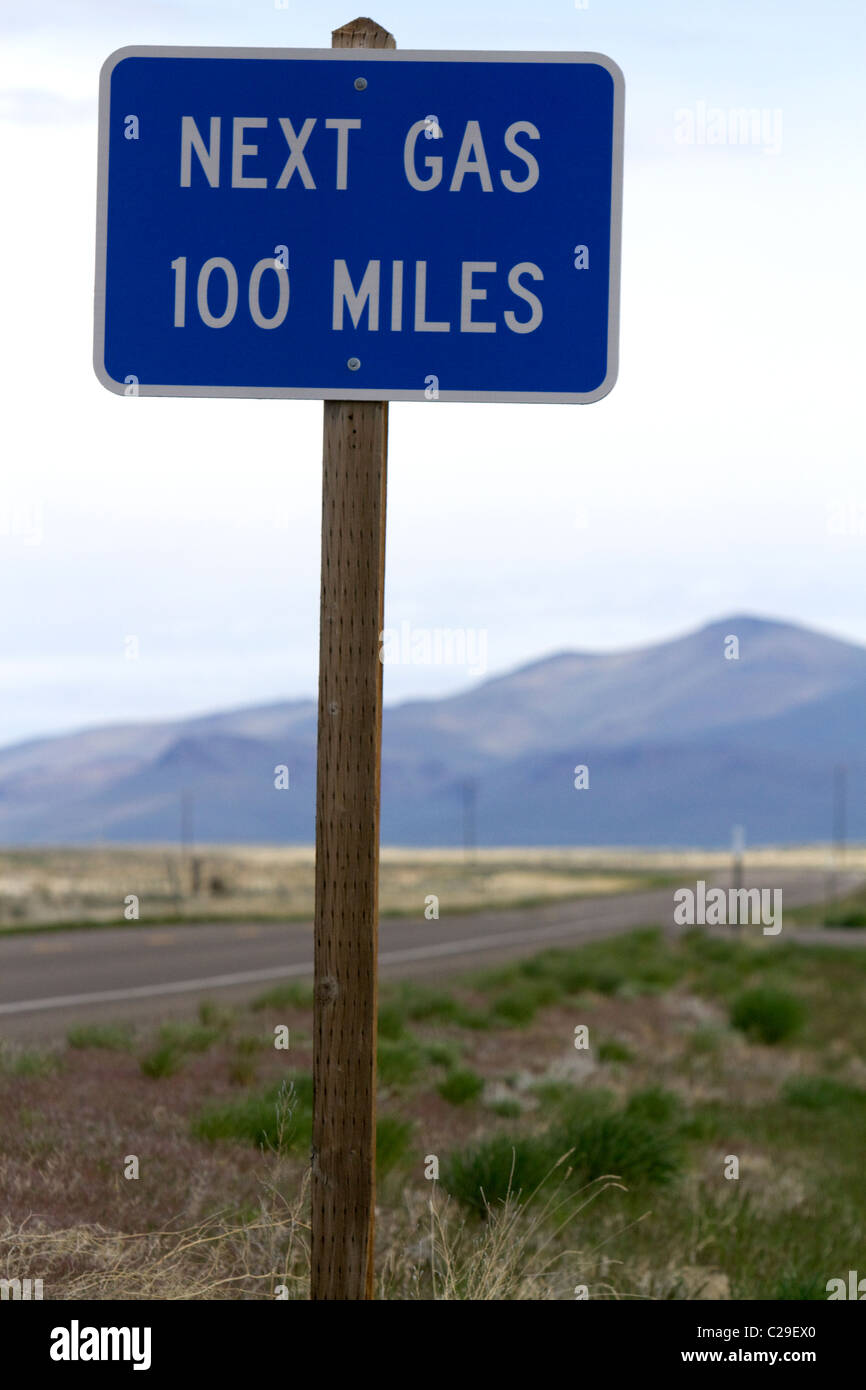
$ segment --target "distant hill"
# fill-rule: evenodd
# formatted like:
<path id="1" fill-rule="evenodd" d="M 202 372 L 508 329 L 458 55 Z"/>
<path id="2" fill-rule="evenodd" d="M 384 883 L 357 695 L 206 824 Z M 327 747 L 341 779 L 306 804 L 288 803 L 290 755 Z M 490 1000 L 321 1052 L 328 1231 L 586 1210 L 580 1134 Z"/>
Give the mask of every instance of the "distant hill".
<path id="1" fill-rule="evenodd" d="M 737 615 L 672 641 L 619 653 L 562 652 L 444 699 L 408 702 L 386 709 L 384 720 L 382 838 L 387 844 L 448 845 L 462 842 L 464 786 L 473 786 L 478 843 L 506 845 L 620 844 L 724 845 L 734 824 L 744 824 L 751 843 L 828 839 L 830 833 L 833 765 L 843 761 L 848 768 L 850 835 L 866 839 L 866 649 L 790 624 Z M 192 794 L 195 836 L 199 842 L 310 842 L 314 831 L 316 702 L 295 701 L 161 723 L 111 726 L 22 743 L 0 750 L 0 839 L 8 844 L 176 841 L 179 833 L 181 795 Z M 289 765 L 290 790 L 274 790 L 274 766 Z M 589 766 L 589 790 L 573 789 L 575 765 Z M 725 638 L 732 633 L 739 640 L 739 660 L 725 660 Z"/>

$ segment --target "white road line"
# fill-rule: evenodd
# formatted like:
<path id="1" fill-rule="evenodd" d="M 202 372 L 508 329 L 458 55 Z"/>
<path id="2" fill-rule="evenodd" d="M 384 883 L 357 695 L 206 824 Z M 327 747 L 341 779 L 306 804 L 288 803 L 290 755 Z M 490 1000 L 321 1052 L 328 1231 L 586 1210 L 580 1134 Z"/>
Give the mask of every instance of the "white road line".
<path id="1" fill-rule="evenodd" d="M 86 1004 L 96 1004 L 184 993 L 268 980 L 313 975 L 313 962 L 145 986 L 77 994 L 0 1004 L 0 1015 L 40 1011 Z M 573 936 L 576 928 L 606 923 L 606 916 L 544 928 L 487 935 L 456 941 L 380 953 L 379 964 L 383 966 L 454 955 L 470 954 L 503 945 L 516 944 L 532 945 L 542 940 Z"/>
<path id="2" fill-rule="evenodd" d="M 579 922 L 574 921 L 545 928 L 535 928 L 531 932 L 519 931 L 486 935 L 455 942 L 381 953 L 379 957 L 380 965 L 392 964 L 456 954 L 466 954 L 500 945 L 515 944 L 533 944 L 541 940 L 574 936 L 576 929 L 596 924 L 605 925 L 608 921 L 607 917 L 582 918 Z M 623 924 L 623 930 L 635 929 L 628 924 Z"/>
<path id="3" fill-rule="evenodd" d="M 303 963 L 153 985 L 62 996 L 0 1004 L 0 1016 L 70 1007 L 82 1004 L 95 1004 L 187 993 L 248 983 L 313 975 L 313 962 Z M 381 966 L 476 953 L 506 945 L 536 945 L 539 941 L 578 937 L 581 929 L 595 925 L 609 925 L 609 914 L 603 914 L 541 928 L 484 935 L 456 941 L 383 952 L 378 957 Z M 788 940 L 800 939 L 809 944 L 805 929 L 802 933 L 789 933 Z M 641 922 L 620 924 L 622 931 L 637 930 Z M 813 938 L 831 945 L 826 932 L 822 930 Z"/>
<path id="4" fill-rule="evenodd" d="M 312 973 L 312 962 L 296 966 L 287 966 L 146 986 L 53 997 L 27 1001 L 19 1001 L 0 1005 L 0 1015 L 60 1008 L 80 1004 L 99 1003 L 144 998 L 177 993 L 193 992 L 201 989 L 225 987 L 237 984 L 281 978 Z"/>

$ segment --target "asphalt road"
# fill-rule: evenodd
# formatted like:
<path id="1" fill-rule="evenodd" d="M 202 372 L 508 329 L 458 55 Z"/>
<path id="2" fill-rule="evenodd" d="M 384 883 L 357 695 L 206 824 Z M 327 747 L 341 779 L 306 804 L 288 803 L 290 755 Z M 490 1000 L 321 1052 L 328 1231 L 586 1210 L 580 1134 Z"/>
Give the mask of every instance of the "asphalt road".
<path id="1" fill-rule="evenodd" d="M 150 927 L 138 925 L 120 928 L 0 936 L 0 1037 L 47 1041 L 63 1036 L 72 1023 L 115 1019 L 152 1020 L 190 1012 L 198 1000 L 211 996 L 237 1003 L 255 996 L 275 980 L 312 977 L 312 924 L 236 923 Z M 383 919 L 380 924 L 380 971 L 383 976 L 445 976 L 554 945 L 574 944 L 651 924 L 673 927 L 673 888 L 651 892 L 577 900 L 539 908 L 450 916 L 445 910 L 437 922 L 416 918 Z M 745 886 L 782 888 L 784 907 L 822 900 L 825 876 L 812 872 L 773 871 L 762 880 L 749 878 Z M 860 932 L 813 933 L 785 927 L 777 940 L 799 936 L 856 945 Z M 836 888 L 840 894 L 864 883 L 863 874 L 838 874 Z"/>

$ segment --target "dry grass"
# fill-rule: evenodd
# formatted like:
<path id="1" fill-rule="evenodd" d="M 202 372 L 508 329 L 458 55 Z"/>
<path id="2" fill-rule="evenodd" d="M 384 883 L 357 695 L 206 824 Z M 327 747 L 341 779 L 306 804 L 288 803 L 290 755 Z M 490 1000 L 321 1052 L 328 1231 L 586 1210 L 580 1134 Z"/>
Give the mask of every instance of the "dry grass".
<path id="1" fill-rule="evenodd" d="M 96 1225 L 82 1225 L 56 1230 L 42 1229 L 32 1221 L 0 1231 L 0 1265 L 6 1276 L 42 1278 L 45 1298 L 56 1300 L 209 1300 L 276 1297 L 278 1288 L 286 1288 L 289 1298 L 306 1298 L 309 1287 L 308 1227 L 303 1189 L 294 1203 L 263 1204 L 260 1219 L 238 1224 L 216 1215 L 189 1227 L 171 1227 L 153 1232 L 120 1234 Z"/>
<path id="2" fill-rule="evenodd" d="M 203 846 L 186 855 L 174 846 L 88 849 L 5 850 L 0 856 L 0 926 L 124 921 L 124 901 L 130 893 L 139 898 L 141 922 L 171 919 L 310 918 L 313 912 L 314 856 L 312 847 L 254 847 Z M 651 865 L 632 865 L 629 855 L 621 855 L 619 863 L 602 864 L 586 852 L 565 850 L 479 850 L 469 859 L 462 850 L 408 851 L 384 849 L 381 862 L 380 907 L 383 913 L 417 913 L 429 893 L 436 893 L 449 910 L 484 909 L 647 887 L 652 879 Z"/>
<path id="3" fill-rule="evenodd" d="M 430 1201 L 431 1286 L 433 1298 L 443 1301 L 468 1300 L 494 1301 L 561 1300 L 576 1296 L 575 1289 L 596 1271 L 597 1253 L 570 1249 L 565 1238 L 582 1210 L 609 1188 L 626 1189 L 613 1177 L 604 1177 L 589 1184 L 577 1194 L 563 1193 L 562 1184 L 557 1185 L 542 1202 L 526 1203 L 511 1189 L 502 1203 L 486 1203 L 486 1218 L 481 1225 L 454 1220 L 449 1204 Z M 568 1153 L 554 1167 L 567 1165 Z"/>
<path id="4" fill-rule="evenodd" d="M 142 919 L 309 918 L 313 911 L 314 850 L 303 846 L 202 846 L 185 854 L 177 846 L 23 849 L 8 849 L 0 853 L 0 927 L 41 923 L 121 921 L 126 896 L 132 892 L 140 898 Z M 415 913 L 427 894 L 435 891 L 451 910 L 497 907 L 667 885 L 686 875 L 730 868 L 729 851 L 598 848 L 536 848 L 478 849 L 470 855 L 458 849 L 405 849 L 384 847 L 381 853 L 380 904 L 382 913 Z M 866 847 L 853 846 L 834 858 L 826 845 L 752 849 L 745 855 L 745 872 L 770 869 L 866 870 Z"/>
<path id="5" fill-rule="evenodd" d="M 312 847 L 242 846 L 201 846 L 186 854 L 176 846 L 16 849 L 0 852 L 0 928 L 38 924 L 123 921 L 124 899 L 134 893 L 141 902 L 141 921 L 312 917 L 315 855 Z M 436 893 L 450 910 L 492 909 L 594 894 L 634 891 L 676 882 L 683 874 L 708 873 L 731 866 L 728 851 L 597 848 L 478 849 L 470 856 L 458 849 L 385 849 L 381 852 L 380 909 L 385 914 L 416 913 L 428 893 Z M 852 846 L 834 860 L 826 845 L 752 849 L 745 855 L 745 872 L 769 869 L 866 870 L 866 847 Z"/>
<path id="6" fill-rule="evenodd" d="M 540 955 L 432 988 L 403 982 L 385 987 L 379 1118 L 387 1125 L 377 1202 L 377 1298 L 391 1300 L 572 1300 L 582 1284 L 593 1299 L 813 1298 L 845 1263 L 863 1231 L 862 1160 L 866 1115 L 866 952 L 721 940 L 694 933 L 674 942 L 659 931 L 641 930 L 628 937 Z M 140 1059 L 164 1032 L 133 1030 L 132 1040 L 96 1036 L 58 1053 L 0 1053 L 0 1210 L 0 1278 L 42 1279 L 46 1299 L 267 1299 L 308 1296 L 307 1116 L 310 1049 L 308 1004 L 291 992 L 286 998 L 221 1016 L 206 1002 L 196 1022 L 170 1026 L 183 1064 L 168 1076 L 142 1075 Z M 731 1027 L 731 1006 L 745 989 L 760 983 L 797 995 L 809 1013 L 802 1033 L 770 1047 Z M 457 1066 L 480 1077 L 484 1089 L 470 1104 L 448 1104 L 440 1083 Z M 657 1165 L 642 1160 L 635 1138 L 660 1137 L 678 1161 L 662 1182 Z M 629 1116 L 631 1129 L 600 1127 L 608 1146 L 598 1158 L 598 1116 Z M 588 1018 L 593 1045 L 585 1052 L 574 1047 L 574 1018 Z M 291 1058 L 272 1047 L 272 1023 L 291 1027 Z M 231 1071 L 239 1055 L 252 1059 L 255 1075 L 238 1082 Z M 533 1005 L 512 1023 L 498 1006 L 502 1000 Z M 400 1050 L 415 1065 L 404 1075 L 384 1075 Z M 739 1182 L 729 1182 L 723 1169 L 729 1154 L 741 1155 Z M 431 1153 L 442 1161 L 441 1188 L 424 1174 Z M 125 1181 L 129 1154 L 140 1155 L 140 1181 Z M 215 1110 L 223 1119 L 205 1135 L 198 1121 Z M 568 1172 L 574 1149 L 582 1178 Z"/>
<path id="7" fill-rule="evenodd" d="M 216 1215 L 190 1226 L 170 1226 L 159 1231 L 122 1234 L 91 1224 L 50 1231 L 33 1220 L 0 1229 L 0 1277 L 42 1279 L 45 1299 L 85 1301 L 307 1299 L 310 1287 L 308 1175 L 291 1203 L 270 1185 L 263 1196 L 259 1216 L 239 1225 Z M 407 1191 L 403 1211 L 383 1224 L 377 1244 L 377 1299 L 453 1301 L 560 1300 L 576 1297 L 576 1286 L 587 1281 L 599 1267 L 598 1254 L 571 1249 L 566 1236 L 581 1211 L 609 1187 L 621 1186 L 612 1179 L 601 1179 L 575 1198 L 561 1198 L 558 1188 L 542 1205 L 526 1206 L 513 1194 L 488 1208 L 486 1221 L 467 1221 L 452 1202 L 434 1189 L 427 1202 Z M 612 1287 L 596 1283 L 593 1291 L 616 1296 Z"/>

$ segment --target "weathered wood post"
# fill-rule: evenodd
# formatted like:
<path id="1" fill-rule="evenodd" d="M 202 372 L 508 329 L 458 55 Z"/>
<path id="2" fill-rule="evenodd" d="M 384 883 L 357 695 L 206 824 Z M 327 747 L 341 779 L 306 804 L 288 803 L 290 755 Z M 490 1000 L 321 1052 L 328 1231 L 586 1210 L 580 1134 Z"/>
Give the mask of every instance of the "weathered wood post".
<path id="1" fill-rule="evenodd" d="M 314 1006 L 311 1299 L 372 1299 L 375 1189 L 375 1141 L 379 822 L 382 697 L 380 636 L 383 626 L 388 403 L 384 401 L 324 401 L 320 649 L 317 770 Z M 370 19 L 360 18 L 332 33 L 334 48 L 394 48 L 394 38 Z"/>

